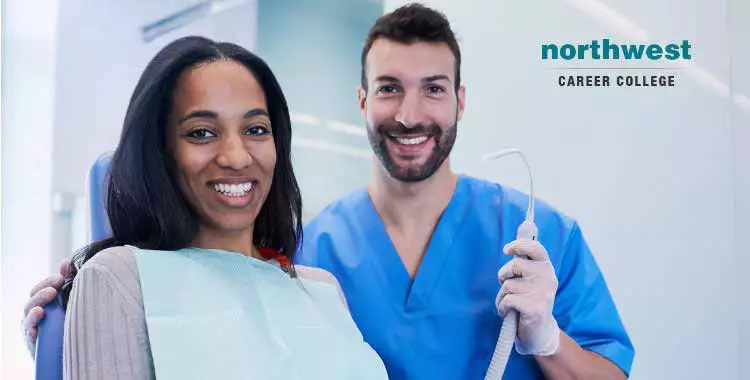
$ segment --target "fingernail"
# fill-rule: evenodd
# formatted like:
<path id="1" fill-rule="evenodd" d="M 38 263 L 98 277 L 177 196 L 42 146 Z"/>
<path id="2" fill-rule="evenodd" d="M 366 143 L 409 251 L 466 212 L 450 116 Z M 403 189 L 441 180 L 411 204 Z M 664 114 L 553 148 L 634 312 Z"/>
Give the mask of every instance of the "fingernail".
<path id="1" fill-rule="evenodd" d="M 506 254 L 508 254 L 510 249 L 510 243 L 506 244 L 503 248 L 503 252 Z"/>

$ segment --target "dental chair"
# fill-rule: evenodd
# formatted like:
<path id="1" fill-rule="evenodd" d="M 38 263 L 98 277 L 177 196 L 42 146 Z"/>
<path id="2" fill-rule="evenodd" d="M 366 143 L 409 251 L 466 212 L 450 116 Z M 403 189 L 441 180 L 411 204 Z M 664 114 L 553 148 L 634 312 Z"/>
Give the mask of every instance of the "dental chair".
<path id="1" fill-rule="evenodd" d="M 63 336 L 65 313 L 61 295 L 58 295 L 57 299 L 44 307 L 45 317 L 39 324 L 35 360 L 37 380 L 62 380 Z M 107 175 L 112 153 L 105 153 L 96 160 L 89 173 L 89 200 L 91 241 L 98 241 L 111 235 L 106 209 L 105 193 L 107 184 Z"/>

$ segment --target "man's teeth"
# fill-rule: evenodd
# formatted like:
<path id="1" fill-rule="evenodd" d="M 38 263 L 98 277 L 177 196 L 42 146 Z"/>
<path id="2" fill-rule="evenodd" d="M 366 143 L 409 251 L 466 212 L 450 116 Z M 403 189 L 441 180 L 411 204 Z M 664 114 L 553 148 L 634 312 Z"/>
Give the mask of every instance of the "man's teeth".
<path id="1" fill-rule="evenodd" d="M 395 138 L 398 143 L 404 145 L 413 145 L 420 144 L 424 142 L 428 139 L 428 136 L 420 136 L 416 137 L 409 138 L 401 137 L 397 137 Z"/>
<path id="2" fill-rule="evenodd" d="M 252 188 L 252 183 L 248 183 L 236 184 L 214 184 L 215 191 L 219 192 L 226 195 L 235 196 L 242 196 L 247 194 Z"/>

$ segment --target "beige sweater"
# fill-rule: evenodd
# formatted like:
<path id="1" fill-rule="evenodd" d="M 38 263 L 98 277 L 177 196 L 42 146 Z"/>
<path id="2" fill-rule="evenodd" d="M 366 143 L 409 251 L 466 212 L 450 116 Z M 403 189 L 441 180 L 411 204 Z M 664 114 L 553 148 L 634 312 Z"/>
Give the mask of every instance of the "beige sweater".
<path id="1" fill-rule="evenodd" d="M 64 332 L 63 379 L 76 380 L 127 379 L 155 379 L 154 370 L 148 337 L 140 282 L 135 257 L 129 247 L 116 247 L 99 252 L 81 268 L 74 282 L 68 306 Z M 296 266 L 299 276 L 310 280 L 330 282 L 340 288 L 337 281 L 330 273 L 316 268 Z"/>

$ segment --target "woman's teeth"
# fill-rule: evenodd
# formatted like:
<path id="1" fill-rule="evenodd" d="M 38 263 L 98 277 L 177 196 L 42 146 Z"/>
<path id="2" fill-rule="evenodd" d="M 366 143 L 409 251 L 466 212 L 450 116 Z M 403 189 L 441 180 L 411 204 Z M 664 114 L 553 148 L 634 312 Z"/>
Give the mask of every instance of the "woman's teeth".
<path id="1" fill-rule="evenodd" d="M 416 137 L 409 138 L 401 137 L 395 137 L 396 141 L 400 144 L 405 145 L 415 145 L 420 144 L 424 142 L 428 139 L 428 136 L 420 136 Z"/>
<path id="2" fill-rule="evenodd" d="M 248 194 L 253 187 L 252 183 L 248 182 L 249 183 L 235 184 L 214 184 L 214 190 L 228 196 L 243 196 Z"/>

